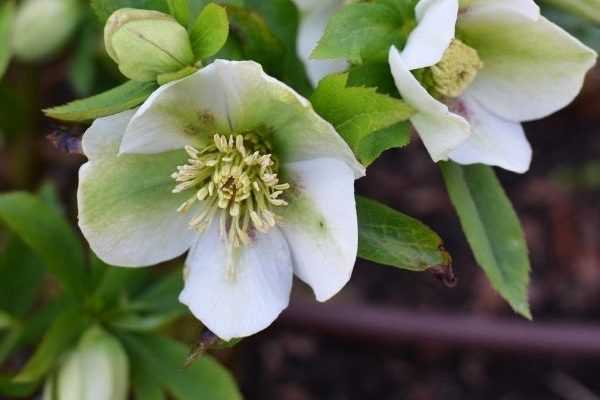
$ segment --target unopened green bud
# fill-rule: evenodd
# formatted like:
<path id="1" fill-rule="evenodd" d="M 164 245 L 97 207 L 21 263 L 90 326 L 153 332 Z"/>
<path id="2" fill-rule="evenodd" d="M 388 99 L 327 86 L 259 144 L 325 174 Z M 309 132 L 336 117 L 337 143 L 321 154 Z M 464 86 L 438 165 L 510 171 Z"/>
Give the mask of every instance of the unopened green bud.
<path id="1" fill-rule="evenodd" d="M 47 380 L 43 395 L 43 400 L 127 400 L 129 377 L 129 365 L 127 356 L 119 341 L 99 327 L 94 327 L 86 332 L 75 349 L 66 356 L 57 374 Z"/>
<path id="2" fill-rule="evenodd" d="M 23 61 L 29 62 L 41 60 L 50 57 L 64 46 L 76 28 L 82 14 L 81 3 L 77 0 L 25 0 L 18 9 L 14 23 L 13 38 L 12 44 L 14 53 L 17 58 Z"/>
<path id="3" fill-rule="evenodd" d="M 105 27 L 104 35 L 106 51 L 119 66 L 120 71 L 128 78 L 138 81 L 151 81 L 156 80 L 163 75 L 171 75 L 190 67 L 194 62 L 194 57 L 187 30 L 169 15 L 155 11 L 132 9 L 120 9 L 111 15 Z"/>

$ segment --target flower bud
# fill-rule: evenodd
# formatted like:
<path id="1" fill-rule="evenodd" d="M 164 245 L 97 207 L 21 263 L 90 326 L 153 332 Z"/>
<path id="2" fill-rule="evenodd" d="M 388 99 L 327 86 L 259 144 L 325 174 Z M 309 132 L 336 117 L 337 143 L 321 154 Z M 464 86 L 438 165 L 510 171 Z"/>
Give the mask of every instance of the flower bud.
<path id="1" fill-rule="evenodd" d="M 66 356 L 57 374 L 46 381 L 42 400 L 126 400 L 128 391 L 129 367 L 127 355 L 119 341 L 99 327 L 94 327 L 86 332 L 75 349 Z"/>
<path id="2" fill-rule="evenodd" d="M 120 71 L 128 78 L 138 81 L 149 81 L 156 80 L 160 75 L 172 74 L 189 67 L 194 63 L 194 57 L 187 30 L 169 15 L 155 11 L 132 9 L 120 9 L 111 15 L 105 27 L 104 36 L 106 50 L 109 55 L 119 66 Z"/>
<path id="3" fill-rule="evenodd" d="M 14 23 L 13 40 L 12 44 L 14 53 L 17 58 L 23 61 L 29 62 L 41 60 L 50 57 L 64 45 L 76 28 L 82 14 L 81 3 L 77 0 L 25 0 L 18 9 Z"/>

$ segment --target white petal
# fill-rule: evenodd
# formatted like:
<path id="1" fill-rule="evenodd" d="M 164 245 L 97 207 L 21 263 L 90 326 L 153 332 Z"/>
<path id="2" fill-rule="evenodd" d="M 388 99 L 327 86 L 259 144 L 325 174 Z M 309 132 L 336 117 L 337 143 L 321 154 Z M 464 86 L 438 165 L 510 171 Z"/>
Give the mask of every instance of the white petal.
<path id="1" fill-rule="evenodd" d="M 338 9 L 339 5 L 335 3 L 329 4 L 325 7 L 320 7 L 314 11 L 305 14 L 301 19 L 298 33 L 297 48 L 299 57 L 303 62 L 306 68 L 308 76 L 312 84 L 315 85 L 325 76 L 334 73 L 344 71 L 349 65 L 343 60 L 314 60 L 309 57 L 323 35 L 329 20 Z"/>
<path id="2" fill-rule="evenodd" d="M 264 136 L 272 145 L 276 154 L 282 162 L 324 157 L 341 158 L 353 168 L 357 176 L 364 175 L 364 169 L 358 162 L 349 147 L 330 124 L 318 115 L 307 100 L 283 83 L 265 74 L 260 64 L 249 61 L 233 61 L 218 60 L 190 76 L 159 88 L 144 104 L 129 123 L 120 151 L 127 153 L 154 153 L 180 148 L 187 143 L 201 147 L 216 133 L 246 133 L 251 131 Z"/>
<path id="3" fill-rule="evenodd" d="M 461 17 L 467 14 L 490 13 L 501 11 L 508 11 L 521 14 L 523 16 L 536 21 L 540 15 L 540 7 L 532 0 L 504 0 L 500 1 L 496 0 L 462 0 L 460 4 L 460 9 Z"/>
<path id="4" fill-rule="evenodd" d="M 189 228 L 190 214 L 177 213 L 177 208 L 189 197 L 190 193 L 173 194 L 174 181 L 170 176 L 177 166 L 185 162 L 185 153 L 181 151 L 152 155 L 124 155 L 116 157 L 108 157 L 86 163 L 80 168 L 78 192 L 79 226 L 94 252 L 105 262 L 112 265 L 136 267 L 152 265 L 174 258 L 184 253 L 189 247 L 197 234 Z"/>
<path id="5" fill-rule="evenodd" d="M 461 164 L 468 164 L 481 163 L 494 166 L 498 166 L 517 173 L 525 173 L 529 168 L 532 156 L 532 150 L 520 123 L 505 120 L 488 111 L 475 100 L 464 95 L 457 103 L 457 108 L 460 108 L 460 112 L 470 123 L 472 131 L 472 136 L 449 155 L 451 159 Z"/>
<path id="6" fill-rule="evenodd" d="M 352 170 L 343 162 L 333 159 L 318 159 L 286 164 L 284 167 L 285 177 L 296 191 L 288 206 L 276 211 L 282 216 L 281 229 L 289 243 L 294 262 L 294 272 L 302 280 L 312 287 L 318 301 L 326 301 L 343 288 L 350 278 L 356 259 L 358 239 L 357 219 L 354 194 L 354 176 Z"/>
<path id="7" fill-rule="evenodd" d="M 582 87 L 586 73 L 594 65 L 596 58 L 595 52 L 557 26 L 540 16 L 535 22 L 529 17 L 517 12 L 488 7 L 485 12 L 467 13 L 459 18 L 459 34 L 466 43 L 477 50 L 485 65 L 469 89 L 471 93 L 484 107 L 509 120 L 522 121 L 542 118 L 568 105 L 577 95 Z"/>
<path id="8" fill-rule="evenodd" d="M 84 153 L 90 160 L 108 156 L 114 156 L 118 153 L 120 144 L 128 124 L 136 110 L 129 110 L 114 115 L 102 118 L 96 119 L 83 135 L 82 140 L 82 148 Z"/>
<path id="9" fill-rule="evenodd" d="M 249 336 L 267 328 L 288 305 L 293 275 L 291 258 L 287 243 L 278 229 L 274 228 L 267 233 L 257 233 L 253 243 L 241 249 L 236 268 L 235 280 L 227 277 L 226 266 L 228 261 L 226 245 L 219 235 L 218 223 L 213 223 L 209 229 L 197 242 L 190 252 L 186 261 L 187 275 L 184 289 L 180 296 L 180 301 L 188 306 L 193 314 L 216 335 L 225 340 Z"/>
<path id="10" fill-rule="evenodd" d="M 420 0 L 415 9 L 418 24 L 410 34 L 405 47 L 402 52 L 402 57 L 409 70 L 427 67 L 431 66 L 439 62 L 455 35 L 455 29 L 459 6 L 457 0 Z"/>
<path id="11" fill-rule="evenodd" d="M 391 46 L 389 56 L 390 67 L 397 88 L 403 99 L 418 111 L 411 120 L 434 161 L 447 160 L 449 153 L 469 137 L 470 131 L 468 122 L 463 118 L 449 111 L 447 106 L 433 98 L 411 73 L 396 48 Z"/>

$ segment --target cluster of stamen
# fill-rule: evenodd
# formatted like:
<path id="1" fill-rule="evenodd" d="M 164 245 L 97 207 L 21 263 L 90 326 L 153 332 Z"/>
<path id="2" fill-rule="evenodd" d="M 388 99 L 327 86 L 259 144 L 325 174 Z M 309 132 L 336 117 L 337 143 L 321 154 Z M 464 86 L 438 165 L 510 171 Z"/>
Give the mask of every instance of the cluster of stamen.
<path id="1" fill-rule="evenodd" d="M 254 134 L 230 136 L 215 134 L 211 145 L 199 150 L 191 146 L 184 147 L 189 157 L 187 164 L 178 167 L 172 177 L 177 183 L 172 193 L 178 193 L 194 189 L 194 194 L 178 208 L 178 212 L 188 212 L 198 201 L 201 212 L 191 219 L 189 226 L 201 232 L 207 229 L 215 218 L 219 218 L 221 234 L 234 249 L 250 243 L 250 235 L 255 231 L 266 232 L 276 225 L 277 216 L 271 211 L 273 207 L 287 206 L 287 202 L 279 197 L 290 187 L 288 183 L 280 183 L 277 173 L 278 165 L 271 154 L 269 148 Z"/>
<path id="2" fill-rule="evenodd" d="M 431 67 L 431 72 L 434 84 L 434 89 L 440 94 L 447 97 L 453 98 L 460 97 L 475 79 L 478 73 L 483 67 L 483 63 L 476 50 L 470 47 L 457 39 L 453 39 L 450 45 L 439 63 Z"/>

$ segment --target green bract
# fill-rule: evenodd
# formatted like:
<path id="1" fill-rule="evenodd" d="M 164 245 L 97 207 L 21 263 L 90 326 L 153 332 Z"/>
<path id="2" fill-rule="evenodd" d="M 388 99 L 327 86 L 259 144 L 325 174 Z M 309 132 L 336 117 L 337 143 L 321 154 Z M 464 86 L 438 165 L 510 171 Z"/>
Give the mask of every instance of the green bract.
<path id="1" fill-rule="evenodd" d="M 169 15 L 155 11 L 132 9 L 120 9 L 111 15 L 105 27 L 104 35 L 106 51 L 118 65 L 121 72 L 130 79 L 138 81 L 151 81 L 183 71 L 189 70 L 194 63 L 194 57 L 188 34 L 185 28 Z"/>
<path id="2" fill-rule="evenodd" d="M 188 251 L 185 288 L 179 298 L 209 329 L 225 340 L 250 335 L 267 327 L 287 305 L 294 273 L 311 286 L 320 301 L 327 300 L 340 290 L 350 278 L 357 251 L 358 234 L 353 182 L 365 172 L 347 145 L 331 125 L 316 114 L 308 101 L 280 82 L 266 75 L 257 63 L 219 60 L 183 79 L 163 86 L 153 93 L 139 109 L 96 120 L 83 137 L 83 150 L 90 160 L 81 168 L 78 195 L 80 227 L 95 253 L 109 264 L 132 267 L 153 265 L 174 258 Z"/>
<path id="3" fill-rule="evenodd" d="M 18 10 L 14 24 L 13 36 L 13 50 L 16 57 L 24 61 L 36 61 L 49 57 L 63 46 L 75 29 L 82 14 L 82 9 L 78 0 L 25 0 Z"/>
<path id="4" fill-rule="evenodd" d="M 99 327 L 94 327 L 86 332 L 75 349 L 66 356 L 56 375 L 49 378 L 46 383 L 43 395 L 44 400 L 58 399 L 63 400 L 123 400 L 127 398 L 129 379 L 129 365 L 127 354 L 118 340 Z"/>

